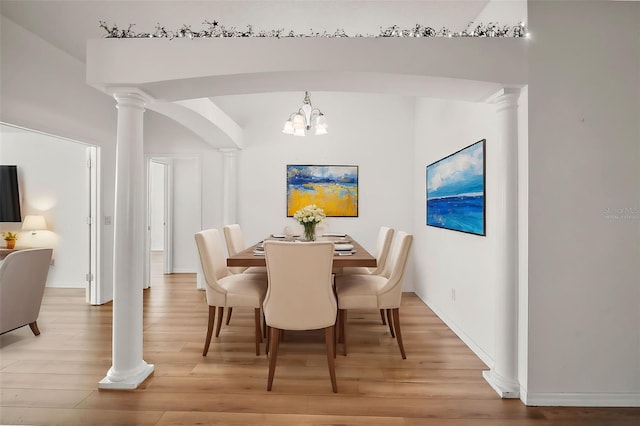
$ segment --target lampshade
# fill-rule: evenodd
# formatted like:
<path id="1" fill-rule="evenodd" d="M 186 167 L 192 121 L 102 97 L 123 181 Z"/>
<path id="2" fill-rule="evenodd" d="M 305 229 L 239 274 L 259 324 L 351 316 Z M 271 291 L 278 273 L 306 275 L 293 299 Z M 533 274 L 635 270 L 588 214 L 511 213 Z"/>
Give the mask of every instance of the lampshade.
<path id="1" fill-rule="evenodd" d="M 315 122 L 315 127 L 317 128 L 321 128 L 326 130 L 328 126 L 326 119 L 324 115 L 324 114 L 321 113 L 316 117 Z"/>
<path id="2" fill-rule="evenodd" d="M 22 226 L 22 231 L 35 231 L 46 230 L 47 228 L 46 222 L 44 217 L 40 215 L 27 215 L 24 219 Z"/>
<path id="3" fill-rule="evenodd" d="M 302 114 L 298 113 L 294 115 L 293 121 L 293 125 L 294 129 L 304 129 L 305 125 L 305 120 Z"/>
<path id="4" fill-rule="evenodd" d="M 286 134 L 294 134 L 294 130 L 293 123 L 291 120 L 287 120 L 283 128 L 282 132 Z"/>

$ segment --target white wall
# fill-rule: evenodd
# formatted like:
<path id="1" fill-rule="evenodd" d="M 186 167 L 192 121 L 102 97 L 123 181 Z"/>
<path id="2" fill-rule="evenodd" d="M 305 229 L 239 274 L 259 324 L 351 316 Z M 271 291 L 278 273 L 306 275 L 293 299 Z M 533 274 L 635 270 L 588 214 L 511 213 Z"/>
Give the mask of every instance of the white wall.
<path id="1" fill-rule="evenodd" d="M 414 248 L 417 260 L 414 264 L 416 280 L 416 292 L 486 363 L 491 364 L 494 352 L 494 282 L 496 278 L 497 259 L 494 252 L 497 242 L 495 212 L 497 207 L 496 172 L 500 165 L 494 160 L 496 152 L 493 148 L 497 135 L 497 120 L 494 106 L 486 104 L 425 99 L 418 99 L 416 103 L 415 140 L 413 159 L 413 175 L 414 187 L 411 207 L 416 212 L 413 222 L 413 230 L 415 234 Z M 426 166 L 482 139 L 486 139 L 486 237 L 426 226 Z"/>
<path id="2" fill-rule="evenodd" d="M 530 2 L 528 13 L 533 36 L 529 62 L 529 311 L 528 402 L 533 404 L 596 405 L 640 405 L 640 59 L 640 2 Z"/>
<path id="3" fill-rule="evenodd" d="M 350 233 L 369 250 L 374 252 L 379 227 L 383 225 L 411 231 L 413 213 L 411 207 L 413 185 L 410 159 L 413 151 L 413 125 L 414 101 L 410 98 L 369 94 L 311 92 L 313 105 L 324 113 L 329 124 L 329 135 L 297 137 L 281 133 L 282 127 L 288 116 L 302 104 L 303 91 L 255 97 L 255 108 L 261 112 L 245 125 L 245 149 L 239 153 L 238 170 L 238 221 L 243 228 L 247 244 L 261 239 L 273 232 L 281 232 L 286 225 L 295 223 L 294 219 L 286 217 L 286 164 L 329 164 L 359 166 L 359 218 L 328 218 L 326 223 L 331 231 Z M 407 288 L 413 288 L 412 279 L 407 279 Z"/>
<path id="4" fill-rule="evenodd" d="M 89 213 L 89 197 L 88 170 L 86 166 L 86 146 L 81 144 L 42 134 L 2 125 L 0 129 L 0 163 L 18 165 L 22 203 L 22 216 L 31 215 L 44 215 L 49 230 L 37 232 L 35 236 L 30 232 L 20 232 L 16 247 L 54 247 L 54 265 L 50 267 L 46 287 L 86 288 L 85 274 L 89 273 L 89 228 L 87 224 Z M 20 230 L 20 224 L 2 224 L 2 228 Z"/>
<path id="5" fill-rule="evenodd" d="M 200 158 L 176 158 L 171 161 L 173 193 L 173 272 L 178 273 L 193 273 L 197 271 L 199 261 L 194 238 L 194 234 L 202 229 L 201 176 Z"/>

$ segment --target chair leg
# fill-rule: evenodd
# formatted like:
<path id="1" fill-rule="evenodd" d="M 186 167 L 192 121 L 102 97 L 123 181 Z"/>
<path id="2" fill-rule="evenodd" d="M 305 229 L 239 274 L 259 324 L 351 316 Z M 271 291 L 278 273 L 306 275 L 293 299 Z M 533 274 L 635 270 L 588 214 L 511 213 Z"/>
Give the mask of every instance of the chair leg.
<path id="1" fill-rule="evenodd" d="M 273 382 L 278 351 L 280 335 L 280 330 L 272 327 L 270 327 L 270 353 L 269 364 L 268 383 L 267 390 L 271 392 Z"/>
<path id="2" fill-rule="evenodd" d="M 346 356 L 347 354 L 347 337 L 346 330 L 347 314 L 347 310 L 342 308 L 341 313 L 341 325 L 340 323 L 342 339 L 343 347 L 343 355 Z"/>
<path id="3" fill-rule="evenodd" d="M 396 340 L 397 340 L 402 357 L 402 359 L 406 359 L 406 356 L 403 344 L 399 318 L 399 308 L 394 308 L 393 310 L 392 308 L 394 326 L 396 333 Z"/>
<path id="4" fill-rule="evenodd" d="M 328 363 L 329 371 L 332 387 L 333 392 L 337 394 L 337 387 L 335 369 L 335 326 L 331 326 L 326 328 L 325 329 L 325 337 Z"/>
<path id="5" fill-rule="evenodd" d="M 264 313 L 262 313 L 262 317 L 263 333 L 263 338 L 268 338 L 267 327 L 266 322 L 266 318 L 264 315 Z"/>
<path id="6" fill-rule="evenodd" d="M 265 352 L 267 356 L 269 355 L 270 339 L 270 327 L 265 325 L 265 330 L 267 335 L 266 338 Z"/>
<path id="7" fill-rule="evenodd" d="M 221 328 L 224 310 L 224 307 L 220 306 L 222 307 L 218 307 L 218 316 L 216 324 L 216 328 L 215 335 L 217 337 L 219 337 L 220 330 Z"/>
<path id="8" fill-rule="evenodd" d="M 382 324 L 385 325 L 387 324 L 385 316 L 385 311 L 384 309 L 380 309 L 380 313 Z"/>
<path id="9" fill-rule="evenodd" d="M 203 350 L 203 356 L 207 355 L 211 340 L 212 336 L 215 316 L 216 308 L 215 306 L 209 306 L 209 310 L 208 325 L 207 332 L 204 349 Z"/>
<path id="10" fill-rule="evenodd" d="M 255 308 L 254 311 L 255 333 L 255 338 L 256 356 L 260 356 L 260 344 L 262 341 L 262 333 L 260 321 L 260 308 Z"/>
<path id="11" fill-rule="evenodd" d="M 228 308 L 227 316 L 226 320 L 225 325 L 229 325 L 232 314 L 232 312 L 233 308 L 231 307 Z"/>
<path id="12" fill-rule="evenodd" d="M 338 330 L 340 330 L 340 309 L 338 309 L 338 311 L 336 315 L 336 323 L 334 324 L 333 333 L 333 356 L 335 359 L 336 355 L 336 349 L 338 346 Z"/>
<path id="13" fill-rule="evenodd" d="M 37 321 L 35 321 L 29 324 L 31 330 L 35 336 L 41 335 L 37 325 Z"/>
<path id="14" fill-rule="evenodd" d="M 387 319 L 387 321 L 389 328 L 391 336 L 394 338 L 396 337 L 394 331 L 394 329 L 392 321 L 392 314 L 391 309 L 386 309 Z"/>

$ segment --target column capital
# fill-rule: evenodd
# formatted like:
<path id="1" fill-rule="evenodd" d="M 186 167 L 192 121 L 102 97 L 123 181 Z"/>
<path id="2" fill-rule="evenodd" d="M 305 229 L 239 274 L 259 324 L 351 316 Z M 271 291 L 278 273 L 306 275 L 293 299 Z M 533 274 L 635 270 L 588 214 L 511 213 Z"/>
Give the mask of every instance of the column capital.
<path id="1" fill-rule="evenodd" d="M 499 108 L 513 108 L 517 107 L 517 103 L 520 95 L 520 88 L 508 88 L 504 87 L 506 88 L 502 88 L 488 97 L 485 101 L 486 103 L 495 104 L 499 106 Z"/>
<path id="2" fill-rule="evenodd" d="M 220 148 L 219 151 L 226 157 L 235 157 L 237 154 L 239 150 L 240 149 L 234 148 Z"/>
<path id="3" fill-rule="evenodd" d="M 119 107 L 121 105 L 144 109 L 146 104 L 150 103 L 154 99 L 149 95 L 140 89 L 133 87 L 111 87 L 108 91 L 114 98 L 117 102 Z"/>

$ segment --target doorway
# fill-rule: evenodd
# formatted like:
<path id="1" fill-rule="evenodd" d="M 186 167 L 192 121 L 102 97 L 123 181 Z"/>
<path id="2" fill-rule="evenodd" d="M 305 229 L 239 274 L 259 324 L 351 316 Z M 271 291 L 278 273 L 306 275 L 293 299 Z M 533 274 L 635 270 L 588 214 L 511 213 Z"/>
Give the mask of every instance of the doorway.
<path id="1" fill-rule="evenodd" d="M 23 247 L 52 247 L 54 251 L 47 279 L 47 287 L 84 289 L 86 302 L 92 304 L 105 303 L 101 300 L 100 215 L 100 148 L 74 140 L 0 122 L 0 150 L 3 164 L 16 164 L 18 168 L 23 221 L 26 215 L 38 215 L 45 219 L 46 228 L 35 232 L 22 232 L 20 223 L 11 224 L 11 230 L 19 232 L 19 244 Z"/>
<path id="2" fill-rule="evenodd" d="M 186 273 L 197 273 L 199 263 L 193 235 L 201 230 L 202 212 L 201 158 L 196 155 L 148 155 L 147 160 L 147 233 L 145 247 L 144 289 L 150 287 L 153 281 L 152 270 L 159 271 L 150 267 L 152 262 L 161 262 L 163 274 Z"/>
<path id="3" fill-rule="evenodd" d="M 149 210 L 148 225 L 149 241 L 150 261 L 155 267 L 149 270 L 160 271 L 165 274 L 169 274 L 173 271 L 171 261 L 172 257 L 170 252 L 172 247 L 170 239 L 172 233 L 170 231 L 172 223 L 170 215 L 171 210 L 170 207 L 172 198 L 170 191 L 172 187 L 170 178 L 171 172 L 170 161 L 166 160 L 151 159 L 149 163 L 149 198 Z"/>

